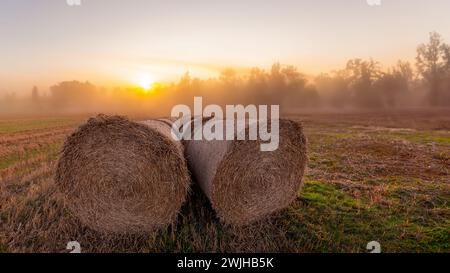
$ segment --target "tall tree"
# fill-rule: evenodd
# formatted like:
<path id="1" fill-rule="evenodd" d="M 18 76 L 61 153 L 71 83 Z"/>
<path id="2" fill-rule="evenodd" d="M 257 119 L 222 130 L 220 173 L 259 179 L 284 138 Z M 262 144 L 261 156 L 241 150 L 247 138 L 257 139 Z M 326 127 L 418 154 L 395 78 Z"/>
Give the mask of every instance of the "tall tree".
<path id="1" fill-rule="evenodd" d="M 431 105 L 436 106 L 440 104 L 442 95 L 440 88 L 443 81 L 450 71 L 450 47 L 444 43 L 440 35 L 436 32 L 431 32 L 428 44 L 421 44 L 417 49 L 416 65 L 419 73 L 428 85 L 429 89 L 428 97 Z"/>
<path id="2" fill-rule="evenodd" d="M 37 87 L 35 85 L 32 89 L 32 91 L 31 98 L 33 103 L 35 104 L 39 102 L 39 92 Z"/>

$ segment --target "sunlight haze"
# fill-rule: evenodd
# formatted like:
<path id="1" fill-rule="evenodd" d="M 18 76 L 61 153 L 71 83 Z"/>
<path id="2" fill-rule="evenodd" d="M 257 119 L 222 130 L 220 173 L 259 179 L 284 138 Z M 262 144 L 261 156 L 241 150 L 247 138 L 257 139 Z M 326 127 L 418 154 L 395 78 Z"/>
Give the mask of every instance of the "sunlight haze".
<path id="1" fill-rule="evenodd" d="M 385 65 L 390 65 L 401 59 L 414 62 L 416 45 L 427 40 L 430 31 L 440 32 L 445 40 L 450 40 L 450 1 L 444 0 L 423 1 L 417 0 L 383 0 L 381 6 L 369 6 L 365 0 L 273 1 L 212 1 L 82 0 L 82 5 L 77 7 L 67 5 L 66 0 L 1 0 L 0 8 L 0 92 L 28 92 L 33 84 L 45 88 L 64 80 L 90 81 L 103 86 L 130 85 L 150 86 L 154 82 L 175 81 L 188 70 L 192 76 L 203 78 L 216 77 L 224 68 L 231 67 L 244 71 L 254 67 L 268 68 L 275 62 L 297 66 L 305 73 L 316 74 L 343 67 L 349 58 L 373 58 Z M 147 79 L 142 79 L 142 73 L 148 73 Z"/>

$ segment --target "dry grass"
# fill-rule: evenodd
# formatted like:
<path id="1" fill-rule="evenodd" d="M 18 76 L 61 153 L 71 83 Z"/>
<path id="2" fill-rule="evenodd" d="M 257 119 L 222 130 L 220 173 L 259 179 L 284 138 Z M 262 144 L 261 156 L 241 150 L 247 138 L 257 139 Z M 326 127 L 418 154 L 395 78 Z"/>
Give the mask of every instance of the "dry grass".
<path id="1" fill-rule="evenodd" d="M 136 235 L 110 235 L 97 232 L 83 225 L 64 208 L 56 195 L 53 178 L 58 150 L 46 144 L 35 150 L 25 150 L 12 160 L 8 157 L 0 156 L 0 252 L 63 252 L 68 241 L 78 240 L 86 252 L 208 252 L 241 251 L 320 252 L 364 252 L 367 241 L 378 240 L 385 252 L 450 252 L 450 189 L 449 158 L 450 152 L 449 111 L 428 112 L 336 115 L 314 114 L 289 116 L 303 122 L 306 134 L 309 140 L 308 155 L 310 159 L 303 189 L 292 205 L 271 218 L 244 228 L 232 228 L 221 225 L 210 205 L 208 200 L 198 188 L 194 187 L 175 224 L 156 233 Z M 22 124 L 14 133 L 0 131 L 0 137 L 13 137 L 17 134 L 30 135 L 29 143 L 33 143 L 32 135 L 41 129 L 28 129 L 22 133 L 23 127 L 40 127 Z M 56 138 L 49 144 L 59 148 L 63 142 Z M 23 142 L 12 148 L 21 151 Z"/>

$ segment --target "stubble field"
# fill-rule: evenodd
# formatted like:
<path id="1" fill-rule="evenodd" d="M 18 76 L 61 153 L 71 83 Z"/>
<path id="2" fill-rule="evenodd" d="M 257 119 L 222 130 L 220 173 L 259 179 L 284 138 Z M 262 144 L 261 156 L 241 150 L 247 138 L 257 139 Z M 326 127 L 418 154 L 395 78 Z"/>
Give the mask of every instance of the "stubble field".
<path id="1" fill-rule="evenodd" d="M 84 121 L 84 117 L 0 119 L 0 252 L 65 252 L 67 242 L 77 240 L 85 252 L 365 252 L 368 241 L 379 241 L 383 252 L 450 252 L 450 110 L 413 110 L 378 113 L 350 113 L 292 114 L 285 116 L 302 122 L 308 139 L 308 151 L 309 161 L 303 189 L 290 207 L 268 219 L 244 228 L 221 226 L 207 200 L 194 185 L 189 200 L 183 207 L 176 223 L 165 230 L 150 234 L 101 234 L 84 226 L 64 208 L 53 183 L 54 170 L 60 148 L 66 136 Z"/>

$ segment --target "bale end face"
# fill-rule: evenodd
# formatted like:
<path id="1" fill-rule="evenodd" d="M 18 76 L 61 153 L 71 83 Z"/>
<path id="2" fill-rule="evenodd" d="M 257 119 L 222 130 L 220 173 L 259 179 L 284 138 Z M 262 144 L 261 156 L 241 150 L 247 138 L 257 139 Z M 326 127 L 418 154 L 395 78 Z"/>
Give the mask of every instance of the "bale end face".
<path id="1" fill-rule="evenodd" d="M 181 206 L 184 202 L 188 191 L 190 179 L 186 164 L 181 151 L 180 144 L 168 138 L 157 128 L 133 122 L 123 117 L 102 115 L 90 120 L 67 138 L 61 153 L 56 172 L 55 180 L 67 206 L 84 224 L 96 230 L 109 232 L 126 233 L 148 232 L 168 225 L 175 220 Z"/>
<path id="2" fill-rule="evenodd" d="M 212 190 L 209 197 L 213 206 L 222 222 L 239 226 L 251 223 L 289 206 L 291 202 L 295 200 L 302 185 L 302 179 L 305 169 L 307 160 L 306 149 L 306 141 L 302 127 L 299 123 L 288 120 L 280 120 L 280 141 L 279 148 L 272 152 L 260 152 L 260 141 L 234 141 L 217 168 L 212 185 Z"/>

